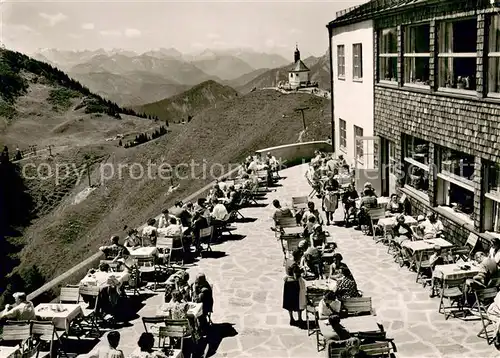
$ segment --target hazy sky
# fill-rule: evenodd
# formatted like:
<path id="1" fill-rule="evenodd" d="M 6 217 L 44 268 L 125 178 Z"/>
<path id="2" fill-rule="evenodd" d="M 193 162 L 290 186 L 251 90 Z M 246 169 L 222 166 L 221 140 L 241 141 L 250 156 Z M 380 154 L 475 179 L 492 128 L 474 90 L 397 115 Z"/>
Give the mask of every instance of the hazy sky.
<path id="1" fill-rule="evenodd" d="M 250 47 L 258 51 L 279 53 L 291 58 L 296 41 L 304 54 L 320 55 L 325 53 L 328 45 L 326 24 L 334 18 L 336 11 L 365 2 L 364 0 L 258 1 L 171 1 L 167 0 L 151 1 L 138 0 L 132 1 L 44 1 L 0 0 L 1 29 L 0 38 L 7 48 L 29 53 L 41 48 L 74 49 L 121 48 L 143 51 L 161 47 L 173 47 L 184 53 L 195 52 L 208 48 L 216 49 L 242 47 Z"/>

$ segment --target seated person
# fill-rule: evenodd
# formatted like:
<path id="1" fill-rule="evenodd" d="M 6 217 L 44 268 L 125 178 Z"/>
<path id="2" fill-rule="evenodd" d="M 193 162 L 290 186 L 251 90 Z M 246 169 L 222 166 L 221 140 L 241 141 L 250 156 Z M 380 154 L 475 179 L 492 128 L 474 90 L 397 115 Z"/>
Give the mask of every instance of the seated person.
<path id="1" fill-rule="evenodd" d="M 316 218 L 316 222 L 320 225 L 323 225 L 323 221 L 320 212 L 315 207 L 315 206 L 314 202 L 308 202 L 307 207 L 308 205 L 308 208 L 304 213 L 302 217 L 302 224 L 305 226 L 307 223 L 310 216 L 314 216 Z"/>
<path id="2" fill-rule="evenodd" d="M 337 282 L 337 288 L 336 293 L 337 297 L 341 300 L 348 298 L 357 297 L 361 297 L 361 296 L 358 290 L 356 282 L 350 270 L 346 267 L 341 269 L 341 276 Z"/>
<path id="3" fill-rule="evenodd" d="M 240 203 L 240 199 L 241 197 L 239 192 L 235 189 L 234 185 L 230 185 L 228 188 L 228 195 L 227 193 L 228 200 L 226 205 L 228 210 L 228 211 L 237 210 Z"/>
<path id="4" fill-rule="evenodd" d="M 94 348 L 85 358 L 124 358 L 123 351 L 118 349 L 118 347 L 120 340 L 120 333 L 117 331 L 112 331 L 107 334 L 107 339 L 108 343 L 107 346 Z"/>
<path id="5" fill-rule="evenodd" d="M 494 333 L 492 334 L 495 338 L 496 343 L 498 344 L 499 333 L 500 323 L 500 292 L 498 292 L 495 297 L 494 300 L 489 306 L 487 310 L 487 317 L 494 323 L 495 327 Z"/>
<path id="6" fill-rule="evenodd" d="M 392 234 L 394 238 L 394 241 L 399 245 L 401 245 L 404 241 L 409 240 L 411 240 L 412 236 L 412 232 L 411 228 L 405 221 L 405 217 L 403 214 L 399 214 L 396 219 L 396 224 L 392 229 Z"/>
<path id="7" fill-rule="evenodd" d="M 110 242 L 111 240 L 111 245 L 106 246 L 102 246 L 98 249 L 101 251 L 105 254 L 107 260 L 108 259 L 113 260 L 126 256 L 130 255 L 130 253 L 128 249 L 124 246 L 119 243 L 119 237 L 115 235 L 111 237 Z"/>
<path id="8" fill-rule="evenodd" d="M 488 257 L 496 261 L 497 266 L 500 265 L 500 239 L 498 238 L 494 238 L 492 244 L 492 245 L 489 251 Z"/>
<path id="9" fill-rule="evenodd" d="M 168 209 L 164 209 L 163 208 L 162 213 L 158 222 L 158 228 L 163 228 L 169 225 L 169 219 L 172 218 L 176 218 L 175 216 L 170 213 Z"/>
<path id="10" fill-rule="evenodd" d="M 385 213 L 386 217 L 390 217 L 397 216 L 403 213 L 404 211 L 404 207 L 402 203 L 400 203 L 398 199 L 399 199 L 397 194 L 393 194 L 392 193 L 390 202 L 387 204 Z"/>
<path id="11" fill-rule="evenodd" d="M 214 220 L 221 221 L 225 220 L 228 214 L 228 212 L 224 204 L 217 199 L 214 199 L 214 206 L 212 211 L 211 216 Z"/>
<path id="12" fill-rule="evenodd" d="M 483 289 L 489 287 L 491 279 L 498 276 L 498 267 L 495 262 L 492 258 L 485 256 L 487 255 L 483 252 L 480 251 L 475 253 L 474 257 L 474 261 L 478 264 L 478 274 L 471 279 L 466 279 L 466 284 L 470 289 L 468 290 Z"/>
<path id="13" fill-rule="evenodd" d="M 142 241 L 138 235 L 138 234 L 137 230 L 133 229 L 128 230 L 128 235 L 125 239 L 124 242 L 124 246 L 127 248 L 135 248 L 141 246 L 142 242 Z"/>
<path id="14" fill-rule="evenodd" d="M 323 298 L 319 303 L 318 308 L 319 319 L 323 319 L 327 318 L 333 314 L 339 314 L 341 309 L 341 302 L 337 298 L 333 291 L 326 291 Z"/>
<path id="15" fill-rule="evenodd" d="M 433 212 L 430 212 L 427 216 L 427 220 L 422 223 L 421 225 L 424 233 L 424 237 L 425 239 L 432 238 L 437 238 L 442 236 L 444 229 L 442 222 L 438 219 L 437 214 Z"/>
<path id="16" fill-rule="evenodd" d="M 347 265 L 342 261 L 343 259 L 342 255 L 339 253 L 335 253 L 333 258 L 333 262 L 331 266 L 330 265 L 330 270 L 329 277 L 332 278 L 340 277 L 342 274 L 342 270 L 343 268 L 347 268 Z"/>
<path id="17" fill-rule="evenodd" d="M 305 226 L 303 234 L 304 238 L 305 238 L 309 239 L 317 226 L 321 226 L 317 223 L 316 218 L 317 217 L 310 215 L 312 216 L 309 216 L 305 225 Z"/>
<path id="18" fill-rule="evenodd" d="M 424 238 L 424 228 L 423 224 L 426 220 L 424 216 L 422 215 L 418 215 L 417 220 L 417 225 L 413 227 L 413 239 L 416 240 L 423 240 Z"/>
<path id="19" fill-rule="evenodd" d="M 202 216 L 200 212 L 195 212 L 192 219 L 191 230 L 192 233 L 194 238 L 194 243 L 196 251 L 196 252 L 200 252 L 201 251 L 201 247 L 200 236 L 201 229 L 207 228 L 209 227 L 207 218 L 203 216 Z"/>
<path id="20" fill-rule="evenodd" d="M 346 343 L 346 346 L 345 350 L 341 352 L 340 357 L 341 358 L 368 358 L 369 356 L 368 354 L 360 349 L 361 341 L 357 338 L 349 338 Z"/>
<path id="21" fill-rule="evenodd" d="M 309 245 L 307 241 L 303 240 L 302 243 L 302 250 L 305 250 L 301 262 L 301 267 L 309 269 L 314 275 L 316 280 L 320 278 L 323 279 L 323 265 L 322 254 L 318 249 L 313 246 Z"/>
<path id="22" fill-rule="evenodd" d="M 174 207 L 170 212 L 173 216 L 177 218 L 180 223 L 183 227 L 189 227 L 190 225 L 191 215 L 188 210 L 181 201 L 177 201 Z"/>
<path id="23" fill-rule="evenodd" d="M 352 184 L 349 184 L 348 188 L 347 189 L 344 193 L 342 198 L 342 202 L 344 206 L 345 214 L 346 226 L 350 226 L 349 218 L 353 217 L 353 221 L 355 219 L 356 215 L 356 201 L 359 197 L 358 193 L 357 192 Z"/>
<path id="24" fill-rule="evenodd" d="M 178 290 L 174 290 L 171 294 L 171 298 L 170 301 L 164 303 L 160 308 L 159 312 L 157 312 L 157 315 L 165 315 L 171 319 L 178 320 L 182 320 L 187 318 L 187 313 L 189 309 L 189 304 L 185 301 L 182 293 Z"/>
<path id="25" fill-rule="evenodd" d="M 179 223 L 177 219 L 178 218 L 172 217 L 169 220 L 169 225 L 163 228 L 161 228 L 157 229 L 158 236 L 178 236 L 182 235 L 182 227 Z"/>
<path id="26" fill-rule="evenodd" d="M 294 217 L 292 212 L 289 208 L 283 207 L 281 205 L 279 201 L 280 200 L 274 199 L 272 203 L 272 204 L 275 209 L 274 214 L 273 212 L 272 218 L 276 226 L 277 223 L 281 218 L 286 217 L 290 218 Z"/>
<path id="27" fill-rule="evenodd" d="M 17 292 L 13 294 L 15 302 L 13 305 L 7 304 L 4 309 L 4 310 L 0 315 L 0 320 L 6 320 L 25 321 L 36 320 L 35 311 L 32 301 L 27 301 L 27 295 L 23 292 Z"/>
<path id="28" fill-rule="evenodd" d="M 317 224 L 313 226 L 312 231 L 310 238 L 313 246 L 321 249 L 322 250 L 325 248 L 326 244 L 326 233 L 320 225 Z"/>
<path id="29" fill-rule="evenodd" d="M 172 298 L 172 292 L 176 290 L 182 294 L 185 301 L 188 302 L 192 299 L 191 294 L 191 288 L 189 284 L 189 277 L 190 279 L 189 273 L 184 270 L 178 270 L 169 276 L 169 277 L 165 282 L 166 287 L 165 291 L 164 302 L 170 302 Z"/>
<path id="30" fill-rule="evenodd" d="M 156 224 L 156 220 L 152 218 L 147 221 L 147 225 L 143 228 L 141 236 L 143 241 L 143 246 L 154 246 L 156 242 L 157 234 L 157 229 L 154 225 Z"/>
<path id="31" fill-rule="evenodd" d="M 437 265 L 443 265 L 444 263 L 444 259 L 442 250 L 440 246 L 439 245 L 435 245 L 433 249 L 433 253 L 429 258 L 429 268 L 430 266 L 432 280 L 431 281 L 431 290 L 430 297 L 434 297 L 436 294 L 437 290 L 436 286 L 436 282 L 437 278 L 435 280 L 434 274 L 434 270 Z"/>
<path id="32" fill-rule="evenodd" d="M 140 336 L 138 342 L 137 341 L 138 347 L 131 355 L 130 358 L 166 358 L 167 356 L 162 352 L 154 349 L 155 343 L 155 338 L 153 334 L 148 332 L 143 332 Z"/>
<path id="33" fill-rule="evenodd" d="M 376 199 L 377 197 L 377 196 L 375 192 L 375 188 L 374 190 L 372 183 L 368 182 L 367 181 L 364 185 L 363 190 L 363 194 L 367 190 L 371 191 L 375 197 Z M 361 195 L 363 196 L 365 195 Z"/>
<path id="34" fill-rule="evenodd" d="M 348 330 L 341 324 L 341 320 L 339 314 L 333 314 L 328 317 L 328 322 L 326 325 L 331 327 L 331 330 L 327 330 L 327 332 L 324 332 L 324 338 L 326 342 L 326 346 L 329 347 L 336 348 L 341 347 L 346 345 L 347 341 L 351 336 Z M 326 351 L 328 352 L 328 347 Z"/>

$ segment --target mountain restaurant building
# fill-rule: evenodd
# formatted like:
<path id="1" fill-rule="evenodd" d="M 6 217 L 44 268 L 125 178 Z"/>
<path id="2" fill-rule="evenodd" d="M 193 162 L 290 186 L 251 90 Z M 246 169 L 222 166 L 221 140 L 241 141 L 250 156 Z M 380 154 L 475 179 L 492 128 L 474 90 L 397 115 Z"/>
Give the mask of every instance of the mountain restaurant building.
<path id="1" fill-rule="evenodd" d="M 374 0 L 346 12 L 328 24 L 330 36 L 339 27 L 353 26 L 369 20 L 373 20 L 373 62 L 365 65 L 373 67 L 374 94 L 373 101 L 374 134 L 380 138 L 380 164 L 379 173 L 382 179 L 382 193 L 388 195 L 390 187 L 396 187 L 400 194 L 406 194 L 413 216 L 433 210 L 438 213 L 446 229 L 447 239 L 456 244 L 463 244 L 471 232 L 477 233 L 485 243 L 495 236 L 500 237 L 500 0 L 491 4 L 489 0 Z M 333 58 L 339 56 L 336 43 L 331 52 Z M 354 97 L 358 94 L 353 91 L 350 95 Z"/>

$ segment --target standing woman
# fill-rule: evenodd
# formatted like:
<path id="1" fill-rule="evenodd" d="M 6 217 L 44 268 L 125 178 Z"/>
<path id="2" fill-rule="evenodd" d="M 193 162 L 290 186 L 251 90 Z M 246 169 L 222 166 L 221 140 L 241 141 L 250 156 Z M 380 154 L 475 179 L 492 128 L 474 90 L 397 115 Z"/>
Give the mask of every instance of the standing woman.
<path id="1" fill-rule="evenodd" d="M 202 332 L 206 333 L 209 321 L 208 320 L 209 316 L 213 311 L 214 300 L 213 295 L 212 287 L 207 280 L 205 274 L 201 273 L 196 277 L 193 287 L 194 297 L 196 302 L 203 304 L 203 312 L 199 319 L 200 324 Z"/>
<path id="2" fill-rule="evenodd" d="M 302 256 L 302 252 L 298 250 L 293 252 L 293 263 L 287 267 L 287 274 L 284 279 L 283 302 L 283 308 L 289 312 L 290 321 L 289 322 L 291 326 L 296 325 L 296 322 L 293 316 L 293 312 L 298 312 L 298 325 L 303 326 L 304 322 L 302 318 L 302 312 L 306 307 L 306 289 L 304 280 L 301 276 L 303 271 L 300 267 L 300 261 Z"/>
<path id="3" fill-rule="evenodd" d="M 331 173 L 327 182 L 325 183 L 324 188 L 322 207 L 325 212 L 327 224 L 325 225 L 330 225 L 333 221 L 334 214 L 338 206 L 339 191 L 339 185 L 338 181 L 334 177 L 334 173 Z"/>

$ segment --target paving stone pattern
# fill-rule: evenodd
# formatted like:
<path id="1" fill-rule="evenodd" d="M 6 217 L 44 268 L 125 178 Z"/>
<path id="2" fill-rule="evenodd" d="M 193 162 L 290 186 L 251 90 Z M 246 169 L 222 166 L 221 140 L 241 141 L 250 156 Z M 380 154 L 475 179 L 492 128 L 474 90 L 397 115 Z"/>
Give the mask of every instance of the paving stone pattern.
<path id="1" fill-rule="evenodd" d="M 271 230 L 272 199 L 277 198 L 284 203 L 290 203 L 291 197 L 306 195 L 311 191 L 304 177 L 305 166 L 297 166 L 282 171 L 281 187 L 268 194 L 264 203 L 270 204 L 263 208 L 247 208 L 242 210 L 243 216 L 259 219 L 252 223 L 237 223 L 237 233 L 247 237 L 240 240 L 227 241 L 212 248 L 218 251 L 223 251 L 228 255 L 221 258 L 204 258 L 189 270 L 192 280 L 198 272 L 204 272 L 214 288 L 215 301 L 213 319 L 214 323 L 231 323 L 239 334 L 223 339 L 214 357 L 231 357 L 302 358 L 325 357 L 325 352 L 317 353 L 314 337 L 307 337 L 307 331 L 288 326 L 288 313 L 281 308 L 284 272 L 282 251 Z M 354 230 L 333 226 L 326 227 L 335 239 L 346 262 L 351 269 L 364 296 L 372 296 L 374 307 L 389 336 L 394 338 L 398 349 L 397 357 L 500 357 L 498 353 L 482 339 L 475 337 L 480 329 L 480 321 L 467 322 L 452 318 L 447 320 L 437 312 L 439 299 L 429 299 L 429 290 L 414 282 L 416 274 L 394 263 L 385 246 Z M 122 329 L 122 348 L 126 356 L 131 353 L 143 328 L 138 318 L 131 327 Z M 138 313 L 143 316 L 153 316 L 163 297 L 162 293 L 146 300 L 146 306 Z"/>

